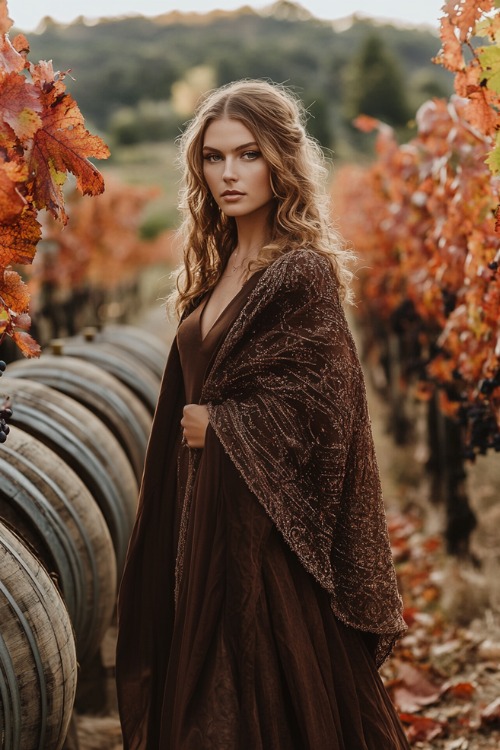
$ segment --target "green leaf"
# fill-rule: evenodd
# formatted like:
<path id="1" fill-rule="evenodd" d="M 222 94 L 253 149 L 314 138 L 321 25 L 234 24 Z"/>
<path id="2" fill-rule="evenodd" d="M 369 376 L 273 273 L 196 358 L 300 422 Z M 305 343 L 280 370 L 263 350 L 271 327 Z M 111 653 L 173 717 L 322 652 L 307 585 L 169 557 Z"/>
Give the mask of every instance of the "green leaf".
<path id="1" fill-rule="evenodd" d="M 497 175 L 500 174 L 500 131 L 496 136 L 496 144 L 494 148 L 490 151 L 485 161 L 493 175 Z"/>
<path id="2" fill-rule="evenodd" d="M 478 56 L 485 77 L 488 83 L 488 88 L 500 95 L 500 48 L 495 45 L 492 45 L 478 49 Z"/>

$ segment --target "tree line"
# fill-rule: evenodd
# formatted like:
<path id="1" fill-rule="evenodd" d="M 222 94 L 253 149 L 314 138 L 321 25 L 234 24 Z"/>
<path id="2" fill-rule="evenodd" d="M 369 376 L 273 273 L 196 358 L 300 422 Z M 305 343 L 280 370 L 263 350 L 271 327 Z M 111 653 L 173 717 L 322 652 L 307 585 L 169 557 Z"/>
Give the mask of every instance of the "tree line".
<path id="1" fill-rule="evenodd" d="M 438 35 L 431 30 L 398 27 L 355 17 L 342 24 L 322 21 L 306 15 L 304 10 L 288 2 L 280 2 L 265 12 L 244 8 L 238 11 L 204 16 L 173 13 L 153 19 L 138 17 L 105 20 L 90 26 L 80 19 L 66 27 L 46 18 L 38 33 L 29 35 L 33 59 L 53 59 L 55 69 L 70 65 L 72 80 L 68 77 L 67 84 L 88 121 L 117 144 L 170 139 L 178 135 L 197 97 L 203 90 L 243 77 L 267 78 L 290 85 L 304 101 L 310 112 L 309 128 L 322 144 L 339 152 L 347 143 L 353 151 L 359 146 L 359 137 L 349 123 L 361 112 L 378 117 L 405 131 L 419 105 L 431 96 L 447 96 L 452 88 L 451 76 L 431 63 L 440 46 Z"/>

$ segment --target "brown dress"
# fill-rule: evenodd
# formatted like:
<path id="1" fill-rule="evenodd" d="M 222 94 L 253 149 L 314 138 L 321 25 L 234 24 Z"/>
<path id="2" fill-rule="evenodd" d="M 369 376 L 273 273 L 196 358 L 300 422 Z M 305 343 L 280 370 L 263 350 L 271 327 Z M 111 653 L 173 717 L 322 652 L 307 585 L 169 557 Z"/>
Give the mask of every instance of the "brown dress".
<path id="1" fill-rule="evenodd" d="M 162 695 L 156 704 L 159 715 L 149 717 L 149 726 L 155 728 L 143 743 L 129 745 L 150 750 L 399 750 L 409 747 L 395 711 L 381 681 L 372 656 L 370 635 L 347 627 L 333 615 L 328 594 L 304 568 L 238 472 L 209 425 L 195 478 L 184 552 L 184 564 L 167 657 L 164 685 L 156 685 Z M 207 298 L 180 324 L 177 340 L 182 368 L 186 403 L 199 403 L 204 378 L 225 335 L 262 273 L 258 272 L 249 279 L 202 340 L 201 319 Z M 178 465 L 178 509 L 182 502 L 190 449 L 180 445 Z M 178 536 L 179 511 L 175 523 Z"/>

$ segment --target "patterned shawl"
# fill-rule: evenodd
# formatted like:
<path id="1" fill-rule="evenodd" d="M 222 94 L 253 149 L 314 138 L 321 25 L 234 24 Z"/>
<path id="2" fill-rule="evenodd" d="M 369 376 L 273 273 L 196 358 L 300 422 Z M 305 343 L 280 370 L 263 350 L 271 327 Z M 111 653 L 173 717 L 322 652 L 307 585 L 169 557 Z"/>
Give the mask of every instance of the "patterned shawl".
<path id="1" fill-rule="evenodd" d="M 311 250 L 298 250 L 282 256 L 263 274 L 219 350 L 206 381 L 201 401 L 208 406 L 211 426 L 247 484 L 306 569 L 331 595 L 331 605 L 337 617 L 347 625 L 379 635 L 376 656 L 379 666 L 388 655 L 396 638 L 406 629 L 393 564 L 367 406 L 364 381 L 356 349 L 343 312 L 329 260 Z M 179 556 L 182 561 L 182 537 Z"/>

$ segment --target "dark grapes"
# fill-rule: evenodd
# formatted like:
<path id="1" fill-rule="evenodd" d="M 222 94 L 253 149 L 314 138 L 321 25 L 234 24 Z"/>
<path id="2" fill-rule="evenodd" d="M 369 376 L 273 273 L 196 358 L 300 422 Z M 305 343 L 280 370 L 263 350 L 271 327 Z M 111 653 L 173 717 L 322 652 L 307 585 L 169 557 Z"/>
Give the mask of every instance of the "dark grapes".
<path id="1" fill-rule="evenodd" d="M 13 414 L 13 411 L 8 400 L 5 399 L 1 408 L 0 406 L 0 444 L 5 442 L 10 431 L 10 428 L 8 424 Z"/>
<path id="2" fill-rule="evenodd" d="M 481 393 L 485 395 L 490 395 L 497 385 L 494 379 L 485 379 L 481 381 L 480 388 Z"/>
<path id="3" fill-rule="evenodd" d="M 0 361 L 0 376 L 2 375 L 6 368 L 6 364 L 5 361 L 1 360 Z"/>

